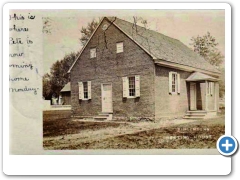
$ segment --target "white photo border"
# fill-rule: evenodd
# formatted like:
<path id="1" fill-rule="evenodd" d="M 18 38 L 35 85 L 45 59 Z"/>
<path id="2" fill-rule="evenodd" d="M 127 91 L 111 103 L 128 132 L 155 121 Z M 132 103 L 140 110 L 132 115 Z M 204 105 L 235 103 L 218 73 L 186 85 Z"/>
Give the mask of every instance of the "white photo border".
<path id="1" fill-rule="evenodd" d="M 220 155 L 134 155 L 73 155 L 69 156 L 57 155 L 10 155 L 9 152 L 9 67 L 9 46 L 6 45 L 9 44 L 9 10 L 12 9 L 178 9 L 194 9 L 204 10 L 211 9 L 221 9 L 225 10 L 225 58 L 229 60 L 225 63 L 226 74 L 226 80 L 225 84 L 226 90 L 225 100 L 226 104 L 225 119 L 225 135 L 231 135 L 231 6 L 226 3 L 6 3 L 3 8 L 3 105 L 3 110 L 4 114 L 3 119 L 3 172 L 8 175 L 228 175 L 231 171 L 231 158 Z"/>

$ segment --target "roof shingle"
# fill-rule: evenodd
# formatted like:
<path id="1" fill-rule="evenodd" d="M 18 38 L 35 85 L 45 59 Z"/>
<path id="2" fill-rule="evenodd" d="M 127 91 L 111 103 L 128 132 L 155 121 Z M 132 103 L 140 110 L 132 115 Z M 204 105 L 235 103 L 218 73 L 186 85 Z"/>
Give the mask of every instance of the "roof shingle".
<path id="1" fill-rule="evenodd" d="M 125 33 L 146 50 L 153 56 L 160 60 L 162 60 L 174 63 L 192 67 L 213 72 L 219 73 L 216 67 L 212 65 L 203 58 L 181 42 L 179 40 L 171 38 L 162 34 L 145 28 L 140 26 L 136 26 L 132 23 L 113 17 L 107 17 L 107 19 L 117 26 L 121 30 Z"/>

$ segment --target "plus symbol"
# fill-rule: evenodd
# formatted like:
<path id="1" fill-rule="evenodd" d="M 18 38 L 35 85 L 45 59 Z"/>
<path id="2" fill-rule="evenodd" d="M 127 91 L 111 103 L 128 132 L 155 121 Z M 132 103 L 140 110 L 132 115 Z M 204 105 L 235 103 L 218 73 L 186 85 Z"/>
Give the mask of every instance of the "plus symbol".
<path id="1" fill-rule="evenodd" d="M 233 146 L 233 144 L 229 144 L 229 141 L 227 139 L 225 144 L 222 144 L 222 146 L 226 148 L 226 152 L 227 151 L 230 149 L 228 148 Z"/>

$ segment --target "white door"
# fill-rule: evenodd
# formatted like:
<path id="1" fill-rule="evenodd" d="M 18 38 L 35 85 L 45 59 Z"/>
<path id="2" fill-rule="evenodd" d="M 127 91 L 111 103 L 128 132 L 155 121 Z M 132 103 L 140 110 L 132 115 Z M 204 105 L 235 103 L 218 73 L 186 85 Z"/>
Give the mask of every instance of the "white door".
<path id="1" fill-rule="evenodd" d="M 196 98 L 197 100 L 196 93 L 196 84 L 194 83 L 190 83 L 190 110 L 197 110 L 196 105 L 196 101 L 197 103 Z"/>
<path id="2" fill-rule="evenodd" d="M 112 104 L 112 84 L 102 84 L 102 112 L 111 112 L 113 111 Z"/>

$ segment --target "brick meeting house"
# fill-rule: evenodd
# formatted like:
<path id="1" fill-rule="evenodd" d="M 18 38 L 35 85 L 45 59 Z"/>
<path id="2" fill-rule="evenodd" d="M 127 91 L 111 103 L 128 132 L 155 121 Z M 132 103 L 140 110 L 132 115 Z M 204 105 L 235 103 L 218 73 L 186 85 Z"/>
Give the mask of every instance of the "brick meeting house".
<path id="1" fill-rule="evenodd" d="M 84 117 L 93 117 L 96 119 L 100 119 L 139 118 L 149 118 L 155 120 L 163 118 L 174 118 L 179 117 L 199 119 L 208 118 L 217 115 L 218 110 L 219 92 L 219 81 L 220 72 L 203 58 L 194 52 L 180 41 L 156 32 L 115 17 L 104 17 L 99 24 L 75 61 L 69 70 L 71 78 L 71 103 L 73 116 Z"/>

